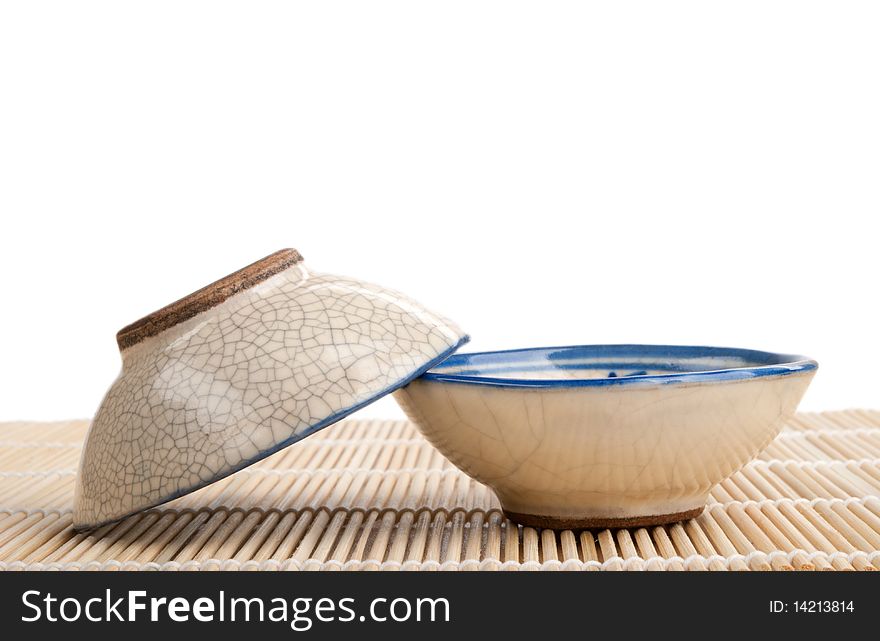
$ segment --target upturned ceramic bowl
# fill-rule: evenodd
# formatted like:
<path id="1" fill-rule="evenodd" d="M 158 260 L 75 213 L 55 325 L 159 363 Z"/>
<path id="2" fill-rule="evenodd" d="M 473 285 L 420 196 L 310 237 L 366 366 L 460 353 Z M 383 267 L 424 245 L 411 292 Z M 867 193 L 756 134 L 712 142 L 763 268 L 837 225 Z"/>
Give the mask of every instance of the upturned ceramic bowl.
<path id="1" fill-rule="evenodd" d="M 528 526 L 562 528 L 620 527 L 667 523 L 697 516 L 706 503 L 710 489 L 752 459 L 776 436 L 785 421 L 792 416 L 818 365 L 805 357 L 729 348 L 631 345 L 601 345 L 529 349 L 454 355 L 394 394 L 396 399 L 430 442 L 459 468 L 494 489 L 508 518 Z"/>
<path id="2" fill-rule="evenodd" d="M 73 521 L 77 528 L 90 528 L 177 497 L 226 476 L 329 425 L 413 379 L 448 356 L 468 338 L 454 323 L 398 292 L 352 278 L 310 271 L 297 251 L 288 248 L 264 258 L 125 327 L 116 335 L 122 358 L 122 371 L 107 393 L 91 425 L 82 454 L 76 487 Z"/>

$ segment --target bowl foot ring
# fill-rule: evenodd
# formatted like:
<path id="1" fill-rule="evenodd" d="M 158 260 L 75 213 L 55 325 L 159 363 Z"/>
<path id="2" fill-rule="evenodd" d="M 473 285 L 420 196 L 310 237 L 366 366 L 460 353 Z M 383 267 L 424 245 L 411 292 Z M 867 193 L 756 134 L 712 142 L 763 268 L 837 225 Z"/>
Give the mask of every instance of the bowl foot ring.
<path id="1" fill-rule="evenodd" d="M 653 526 L 678 522 L 695 518 L 703 512 L 704 505 L 693 509 L 672 513 L 653 515 L 616 518 L 588 518 L 580 519 L 576 518 L 526 514 L 503 510 L 504 515 L 510 520 L 525 526 L 539 528 L 563 530 L 608 529 Z"/>

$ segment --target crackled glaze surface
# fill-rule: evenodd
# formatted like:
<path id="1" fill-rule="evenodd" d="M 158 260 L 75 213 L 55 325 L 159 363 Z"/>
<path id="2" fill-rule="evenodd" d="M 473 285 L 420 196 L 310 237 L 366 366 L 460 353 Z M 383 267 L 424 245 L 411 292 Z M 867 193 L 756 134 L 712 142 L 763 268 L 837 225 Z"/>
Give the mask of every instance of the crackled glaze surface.
<path id="1" fill-rule="evenodd" d="M 394 393 L 395 398 L 432 444 L 461 469 L 494 489 L 508 515 L 527 524 L 573 527 L 630 525 L 677 520 L 701 510 L 712 487 L 744 465 L 771 441 L 796 408 L 815 371 L 815 363 L 801 371 L 725 380 L 698 382 L 683 372 L 699 370 L 699 365 L 649 358 L 642 363 L 630 356 L 611 367 L 597 359 L 552 363 L 543 368 L 504 361 L 504 354 L 489 365 L 462 367 L 445 364 Z M 471 373 L 483 383 L 436 380 L 444 373 Z M 668 374 L 670 370 L 684 373 L 679 382 L 658 382 L 648 377 Z M 621 383 L 597 379 L 626 376 L 645 377 Z M 566 386 L 567 379 L 593 380 L 580 387 Z M 545 387 L 515 386 L 525 380 L 542 381 Z M 504 377 L 510 385 L 485 383 L 491 376 Z M 743 363 L 729 362 L 715 366 L 741 367 Z"/>
<path id="2" fill-rule="evenodd" d="M 427 310 L 401 294 L 349 278 L 309 272 L 303 264 L 297 264 L 199 314 L 123 350 L 123 370 L 107 394 L 91 426 L 81 460 L 76 489 L 74 521 L 77 527 L 91 527 L 160 503 L 210 483 L 333 422 L 440 361 L 467 338 L 452 322 Z"/>

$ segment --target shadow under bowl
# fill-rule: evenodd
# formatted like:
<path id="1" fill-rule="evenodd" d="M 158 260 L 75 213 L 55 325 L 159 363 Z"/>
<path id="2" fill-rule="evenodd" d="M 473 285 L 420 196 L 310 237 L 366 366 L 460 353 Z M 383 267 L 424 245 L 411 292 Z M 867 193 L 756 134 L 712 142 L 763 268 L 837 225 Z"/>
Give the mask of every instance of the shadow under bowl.
<path id="1" fill-rule="evenodd" d="M 456 354 L 395 393 L 396 400 L 434 446 L 464 472 L 494 489 L 508 518 L 528 526 L 573 529 L 657 525 L 700 515 L 712 487 L 741 468 L 765 448 L 795 411 L 816 370 L 818 363 L 806 357 L 732 348 L 653 345 L 590 345 Z"/>

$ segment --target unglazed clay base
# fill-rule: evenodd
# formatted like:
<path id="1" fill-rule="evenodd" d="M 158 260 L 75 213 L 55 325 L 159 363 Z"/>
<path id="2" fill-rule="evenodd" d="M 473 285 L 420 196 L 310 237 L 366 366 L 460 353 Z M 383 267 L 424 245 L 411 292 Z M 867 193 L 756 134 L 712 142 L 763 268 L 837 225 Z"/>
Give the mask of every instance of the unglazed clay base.
<path id="1" fill-rule="evenodd" d="M 700 506 L 694 509 L 667 514 L 661 514 L 620 518 L 574 518 L 520 513 L 503 510 L 504 515 L 512 521 L 528 527 L 568 530 L 643 527 L 667 524 L 695 518 L 703 512 L 704 507 Z"/>

